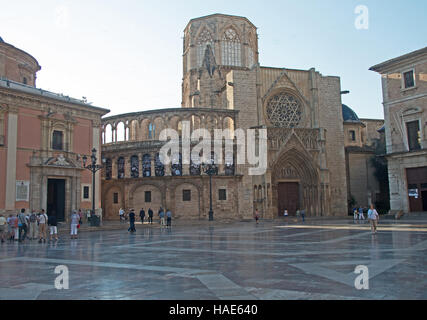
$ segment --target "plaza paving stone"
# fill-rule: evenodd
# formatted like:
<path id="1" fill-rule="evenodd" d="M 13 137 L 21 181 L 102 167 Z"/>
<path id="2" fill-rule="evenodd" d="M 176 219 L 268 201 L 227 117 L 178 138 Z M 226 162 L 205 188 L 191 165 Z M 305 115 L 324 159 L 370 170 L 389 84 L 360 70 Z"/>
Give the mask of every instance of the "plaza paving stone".
<path id="1" fill-rule="evenodd" d="M 72 240 L 62 232 L 59 242 L 39 244 L 36 240 L 23 243 L 4 243 L 0 245 L 0 299 L 113 299 L 136 300 L 168 299 L 173 300 L 226 300 L 277 299 L 283 300 L 306 299 L 427 299 L 427 218 L 421 217 L 416 220 L 404 221 L 382 220 L 377 234 L 372 235 L 368 223 L 356 223 L 349 219 L 337 219 L 309 220 L 305 223 L 292 221 L 262 221 L 258 226 L 254 222 L 210 223 L 190 223 L 181 222 L 170 230 L 160 228 L 157 223 L 152 226 L 138 225 L 136 234 L 127 234 L 127 226 L 122 224 L 122 229 L 81 232 L 78 240 Z M 60 264 L 69 268 L 69 290 L 58 290 L 54 288 L 55 268 Z M 353 284 L 358 275 L 353 272 L 358 265 L 366 265 L 369 269 L 369 290 L 357 290 Z"/>

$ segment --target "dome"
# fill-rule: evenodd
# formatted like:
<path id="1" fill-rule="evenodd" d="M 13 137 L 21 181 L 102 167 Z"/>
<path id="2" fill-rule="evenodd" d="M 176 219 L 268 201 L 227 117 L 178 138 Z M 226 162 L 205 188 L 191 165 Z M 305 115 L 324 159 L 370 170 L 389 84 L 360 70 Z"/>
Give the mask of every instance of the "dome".
<path id="1" fill-rule="evenodd" d="M 0 35 L 0 43 L 4 42 L 4 41 Z"/>
<path id="2" fill-rule="evenodd" d="M 346 122 L 361 122 L 358 116 L 357 115 L 351 108 L 344 104 L 342 104 L 342 109 L 343 121 Z"/>

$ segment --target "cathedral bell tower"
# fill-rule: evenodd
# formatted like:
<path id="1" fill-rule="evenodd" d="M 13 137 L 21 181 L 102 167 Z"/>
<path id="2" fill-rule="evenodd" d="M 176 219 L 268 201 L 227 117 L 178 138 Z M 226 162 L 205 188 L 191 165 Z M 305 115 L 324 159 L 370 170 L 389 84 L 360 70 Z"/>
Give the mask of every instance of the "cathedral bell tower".
<path id="1" fill-rule="evenodd" d="M 256 28 L 247 18 L 220 14 L 214 14 L 208 16 L 192 19 L 188 24 L 184 31 L 183 66 L 182 107 L 189 108 L 234 109 L 233 92 L 233 83 L 230 79 L 230 72 L 234 70 L 249 71 L 258 64 L 258 45 Z"/>

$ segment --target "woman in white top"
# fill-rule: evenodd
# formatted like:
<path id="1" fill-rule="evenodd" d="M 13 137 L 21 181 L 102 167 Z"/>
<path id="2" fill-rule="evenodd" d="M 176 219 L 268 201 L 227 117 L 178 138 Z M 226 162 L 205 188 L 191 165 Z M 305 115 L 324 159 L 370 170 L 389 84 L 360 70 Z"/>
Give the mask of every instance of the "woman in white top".
<path id="1" fill-rule="evenodd" d="M 371 224 L 371 227 L 372 233 L 376 233 L 377 231 L 377 227 L 379 219 L 379 215 L 375 208 L 373 204 L 371 204 L 371 206 L 368 212 L 368 218 Z"/>
<path id="2" fill-rule="evenodd" d="M 71 216 L 71 239 L 77 239 L 77 227 L 79 224 L 80 217 L 76 210 L 73 210 L 73 212 Z"/>

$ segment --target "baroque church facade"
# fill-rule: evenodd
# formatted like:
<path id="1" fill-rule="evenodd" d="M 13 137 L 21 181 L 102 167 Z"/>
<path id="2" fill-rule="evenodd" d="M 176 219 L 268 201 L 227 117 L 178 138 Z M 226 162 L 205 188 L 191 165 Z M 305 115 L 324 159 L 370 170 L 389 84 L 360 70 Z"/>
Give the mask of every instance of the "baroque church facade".
<path id="1" fill-rule="evenodd" d="M 184 31 L 182 99 L 181 108 L 153 110 L 102 118 L 102 154 L 106 164 L 102 179 L 102 205 L 105 219 L 116 219 L 120 208 L 140 210 L 151 208 L 155 211 L 160 207 L 172 209 L 175 218 L 198 219 L 207 219 L 209 208 L 209 178 L 196 164 L 182 164 L 181 155 L 177 154 L 171 165 L 163 165 L 159 157 L 160 148 L 166 143 L 159 140 L 159 133 L 166 128 L 173 128 L 181 134 L 183 121 L 188 121 L 192 131 L 199 128 L 216 129 L 267 129 L 267 171 L 262 175 L 248 175 L 249 164 L 235 164 L 235 154 L 226 155 L 212 179 L 212 198 L 215 217 L 223 219 L 251 219 L 257 208 L 263 218 L 274 218 L 282 215 L 285 208 L 294 216 L 298 209 L 305 209 L 308 216 L 342 216 L 348 213 L 347 203 L 348 195 L 344 128 L 342 110 L 340 78 L 335 76 L 324 76 L 315 69 L 303 70 L 260 66 L 257 29 L 247 18 L 220 14 L 215 14 L 190 20 Z"/>

